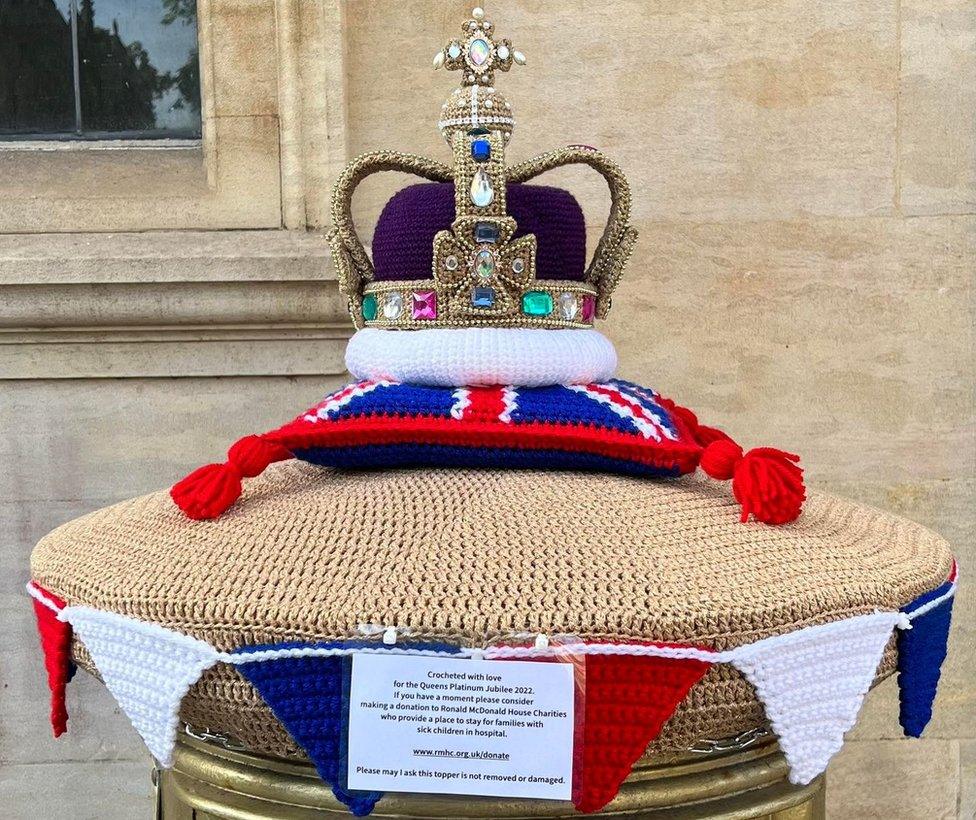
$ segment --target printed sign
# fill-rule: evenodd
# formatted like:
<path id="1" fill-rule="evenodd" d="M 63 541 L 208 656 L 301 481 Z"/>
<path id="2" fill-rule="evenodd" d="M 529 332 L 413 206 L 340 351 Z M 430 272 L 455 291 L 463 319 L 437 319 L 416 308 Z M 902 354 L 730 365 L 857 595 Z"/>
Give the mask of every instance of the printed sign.
<path id="1" fill-rule="evenodd" d="M 348 780 L 349 789 L 557 799 L 571 799 L 574 728 L 574 668 L 568 663 L 475 660 L 377 653 L 353 655 L 349 709 Z"/>

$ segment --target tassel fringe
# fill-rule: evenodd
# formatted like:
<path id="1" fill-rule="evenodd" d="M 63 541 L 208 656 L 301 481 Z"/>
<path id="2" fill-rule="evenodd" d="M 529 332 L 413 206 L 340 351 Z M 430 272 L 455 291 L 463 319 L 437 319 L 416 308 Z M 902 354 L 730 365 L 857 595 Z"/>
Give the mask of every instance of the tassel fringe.
<path id="1" fill-rule="evenodd" d="M 806 497 L 806 492 L 798 456 L 775 448 L 763 447 L 753 449 L 745 453 L 737 443 L 719 429 L 701 425 L 693 412 L 666 399 L 661 399 L 662 404 L 685 424 L 703 448 L 699 466 L 710 477 L 719 480 L 732 480 L 732 493 L 742 507 L 741 520 L 744 524 L 752 517 L 765 524 L 778 525 L 789 523 L 798 517 Z"/>
<path id="2" fill-rule="evenodd" d="M 292 458 L 291 452 L 280 445 L 270 442 L 259 436 L 253 435 L 241 439 L 229 448 L 227 461 L 222 464 L 216 463 L 202 466 L 171 487 L 170 494 L 177 506 L 190 518 L 200 520 L 216 518 L 229 508 L 242 494 L 242 478 L 259 476 L 271 463 Z"/>

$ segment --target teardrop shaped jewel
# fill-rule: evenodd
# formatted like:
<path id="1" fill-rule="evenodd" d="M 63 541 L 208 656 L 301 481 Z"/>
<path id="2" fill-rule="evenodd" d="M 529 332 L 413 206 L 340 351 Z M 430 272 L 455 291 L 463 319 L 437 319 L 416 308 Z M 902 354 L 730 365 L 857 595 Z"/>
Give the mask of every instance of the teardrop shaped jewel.
<path id="1" fill-rule="evenodd" d="M 494 198 L 494 193 L 490 178 L 483 168 L 479 168 L 473 177 L 470 188 L 470 197 L 473 204 L 478 207 L 486 207 L 491 204 Z"/>

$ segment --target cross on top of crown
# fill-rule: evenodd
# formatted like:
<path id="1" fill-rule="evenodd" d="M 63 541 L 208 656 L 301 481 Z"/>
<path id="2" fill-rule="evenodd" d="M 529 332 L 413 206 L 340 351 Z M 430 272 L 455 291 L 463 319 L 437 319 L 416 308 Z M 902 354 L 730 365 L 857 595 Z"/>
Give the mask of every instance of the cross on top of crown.
<path id="1" fill-rule="evenodd" d="M 495 40 L 492 35 L 493 24 L 484 18 L 484 12 L 480 7 L 473 10 L 471 19 L 462 24 L 463 37 L 451 41 L 434 56 L 433 64 L 435 69 L 461 70 L 461 86 L 489 85 L 494 84 L 494 70 L 508 71 L 514 63 L 525 65 L 525 56 L 519 51 L 514 49 L 509 39 Z"/>

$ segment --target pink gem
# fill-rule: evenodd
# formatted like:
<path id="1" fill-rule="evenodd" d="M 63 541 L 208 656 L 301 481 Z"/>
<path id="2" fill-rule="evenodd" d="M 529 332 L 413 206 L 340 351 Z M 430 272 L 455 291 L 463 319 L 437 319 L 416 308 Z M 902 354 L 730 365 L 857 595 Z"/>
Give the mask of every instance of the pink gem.
<path id="1" fill-rule="evenodd" d="M 591 295 L 584 296 L 582 301 L 581 316 L 582 321 L 588 323 L 593 321 L 595 314 L 595 297 Z"/>
<path id="2" fill-rule="evenodd" d="M 435 291 L 417 291 L 412 294 L 412 315 L 414 320 L 432 320 L 437 318 L 437 295 Z"/>

